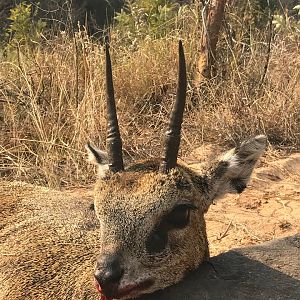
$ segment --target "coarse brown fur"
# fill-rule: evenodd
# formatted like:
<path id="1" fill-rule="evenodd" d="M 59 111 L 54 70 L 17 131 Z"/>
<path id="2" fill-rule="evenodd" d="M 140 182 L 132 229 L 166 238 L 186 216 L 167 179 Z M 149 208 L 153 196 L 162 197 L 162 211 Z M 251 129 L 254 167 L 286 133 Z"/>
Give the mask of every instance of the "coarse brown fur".
<path id="1" fill-rule="evenodd" d="M 93 283 L 93 267 L 98 250 L 99 225 L 94 213 L 90 208 L 92 201 L 72 196 L 66 193 L 19 182 L 11 182 L 0 181 L 0 283 L 0 300 L 31 299 L 98 299 Z"/>
<path id="2" fill-rule="evenodd" d="M 160 160 L 136 163 L 121 172 L 111 173 L 103 162 L 96 161 L 101 173 L 95 187 L 95 212 L 90 209 L 90 203 L 86 200 L 63 193 L 21 183 L 0 182 L 1 195 L 0 208 L 0 299 L 11 300 L 22 299 L 99 299 L 96 290 L 93 286 L 93 275 L 96 262 L 109 255 L 118 255 L 124 273 L 118 285 L 122 287 L 148 280 L 151 284 L 140 290 L 134 290 L 118 299 L 129 299 L 137 297 L 141 294 L 152 292 L 180 281 L 189 271 L 194 269 L 209 257 L 204 214 L 212 202 L 227 193 L 241 192 L 245 188 L 256 162 L 264 150 L 266 143 L 265 136 L 258 136 L 247 141 L 207 169 L 196 173 L 180 164 L 166 175 L 159 172 Z M 167 242 L 164 249 L 154 254 L 149 253 L 146 246 L 147 240 L 173 209 L 182 204 L 196 207 L 191 210 L 187 226 L 168 230 Z M 99 152 L 101 156 L 105 156 L 105 152 Z"/>
<path id="3" fill-rule="evenodd" d="M 151 280 L 155 282 L 146 292 L 150 292 L 167 286 L 182 279 L 186 272 L 194 269 L 203 261 L 208 258 L 207 253 L 208 249 L 204 218 L 203 214 L 207 209 L 209 200 L 207 187 L 201 185 L 201 179 L 196 183 L 191 173 L 183 167 L 179 167 L 166 174 L 158 173 L 159 163 L 157 161 L 154 169 L 152 164 L 140 169 L 130 168 L 125 173 L 110 174 L 108 178 L 98 181 L 95 190 L 95 201 L 96 213 L 103 224 L 101 237 L 102 253 L 108 254 L 121 253 L 123 266 L 126 271 L 122 280 L 124 285 L 145 280 Z M 150 255 L 145 248 L 147 238 L 158 225 L 163 218 L 177 205 L 186 203 L 197 205 L 197 210 L 193 211 L 189 226 L 181 230 L 171 230 L 168 235 L 168 246 L 157 255 Z M 204 193 L 199 194 L 199 186 Z"/>

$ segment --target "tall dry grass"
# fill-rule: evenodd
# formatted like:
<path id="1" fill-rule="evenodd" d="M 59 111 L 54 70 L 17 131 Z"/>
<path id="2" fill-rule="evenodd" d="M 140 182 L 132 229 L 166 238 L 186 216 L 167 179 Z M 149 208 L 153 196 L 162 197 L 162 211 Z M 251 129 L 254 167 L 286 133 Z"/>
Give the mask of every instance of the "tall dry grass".
<path id="1" fill-rule="evenodd" d="M 265 79 L 262 83 L 267 56 L 268 30 L 252 29 L 248 42 L 242 33 L 234 37 L 223 31 L 219 46 L 218 76 L 206 82 L 200 88 L 193 83 L 197 59 L 200 25 L 195 12 L 182 27 L 159 39 L 147 39 L 134 43 L 125 44 L 117 31 L 112 30 L 111 49 L 115 87 L 119 119 L 124 146 L 124 152 L 128 160 L 158 156 L 162 154 L 162 139 L 176 91 L 177 71 L 177 42 L 179 37 L 183 39 L 187 58 L 189 84 L 188 89 L 187 107 L 183 126 L 181 156 L 204 143 L 216 143 L 229 146 L 247 136 L 259 133 L 265 133 L 273 145 L 299 151 L 300 143 L 300 107 L 299 103 L 300 87 L 300 50 L 298 37 L 293 35 L 277 35 L 272 39 L 270 58 Z M 89 183 L 95 176 L 92 168 L 86 163 L 84 145 L 89 140 L 101 148 L 105 148 L 105 117 L 104 54 L 102 45 L 81 31 L 70 37 L 64 33 L 47 38 L 33 52 L 16 51 L 14 59 L 0 59 L 0 116 L 1 120 L 0 153 L 0 175 L 12 179 L 19 179 L 57 187 Z"/>

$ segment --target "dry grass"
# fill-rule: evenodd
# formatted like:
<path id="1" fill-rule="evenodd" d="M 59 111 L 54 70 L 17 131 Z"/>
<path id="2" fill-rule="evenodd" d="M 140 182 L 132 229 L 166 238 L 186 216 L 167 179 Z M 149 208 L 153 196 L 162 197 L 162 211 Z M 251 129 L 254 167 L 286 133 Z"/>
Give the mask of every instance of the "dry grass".
<path id="1" fill-rule="evenodd" d="M 139 42 L 137 46 L 124 45 L 116 32 L 112 32 L 112 41 L 111 45 L 116 96 L 122 136 L 124 143 L 124 150 L 128 160 L 161 155 L 163 133 L 166 126 L 170 109 L 175 96 L 177 76 L 177 42 L 179 35 L 184 41 L 188 65 L 189 81 L 187 108 L 183 129 L 182 156 L 204 142 L 232 145 L 244 137 L 258 133 L 266 133 L 274 146 L 283 146 L 296 150 L 300 148 L 300 107 L 299 103 L 300 87 L 300 47 L 296 36 L 276 36 L 272 42 L 270 61 L 265 81 L 261 82 L 266 60 L 266 43 L 268 32 L 255 32 L 248 45 L 242 44 L 242 37 L 232 42 L 229 36 L 224 33 L 220 43 L 219 64 L 219 75 L 198 89 L 193 83 L 197 58 L 198 36 L 197 22 L 189 24 L 189 30 L 175 31 L 163 38 L 155 40 L 149 39 Z M 63 34 L 46 40 L 33 52 L 17 51 L 15 59 L 1 59 L 0 64 L 0 124 L 1 128 L 0 145 L 0 170 L 1 176 L 54 186 L 86 184 L 94 178 L 94 173 L 85 161 L 84 144 L 88 141 L 105 148 L 105 127 L 104 53 L 101 45 L 87 37 L 83 31 L 71 38 Z"/>

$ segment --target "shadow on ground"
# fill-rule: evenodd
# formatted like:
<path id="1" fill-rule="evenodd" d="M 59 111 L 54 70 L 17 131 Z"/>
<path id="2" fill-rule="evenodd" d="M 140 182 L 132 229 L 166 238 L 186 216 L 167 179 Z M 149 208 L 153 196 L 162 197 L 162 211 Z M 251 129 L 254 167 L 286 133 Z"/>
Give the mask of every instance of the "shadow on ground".
<path id="1" fill-rule="evenodd" d="M 237 249 L 219 255 L 212 258 L 210 262 L 204 264 L 181 283 L 150 295 L 139 298 L 139 300 L 160 300 L 164 299 L 181 300 L 185 299 L 190 300 L 198 300 L 202 299 L 213 300 L 221 299 L 224 300 L 231 299 L 246 300 L 268 299 L 272 300 L 283 299 L 295 300 L 300 299 L 300 234 L 294 236 L 252 247 Z"/>

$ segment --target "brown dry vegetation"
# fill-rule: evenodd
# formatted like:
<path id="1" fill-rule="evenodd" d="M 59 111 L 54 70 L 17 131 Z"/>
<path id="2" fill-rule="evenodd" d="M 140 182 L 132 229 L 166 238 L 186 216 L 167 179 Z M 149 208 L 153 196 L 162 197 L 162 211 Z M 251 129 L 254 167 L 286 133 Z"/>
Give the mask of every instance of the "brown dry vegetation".
<path id="1" fill-rule="evenodd" d="M 300 149 L 300 58 L 299 36 L 291 32 L 276 34 L 271 42 L 271 53 L 265 80 L 261 82 L 267 62 L 268 29 L 240 29 L 234 37 L 224 30 L 220 39 L 217 77 L 203 83 L 200 88 L 194 84 L 195 71 L 197 60 L 200 25 L 196 12 L 191 9 L 186 15 L 182 26 L 159 39 L 147 38 L 136 43 L 123 40 L 116 29 L 111 31 L 111 47 L 116 97 L 125 153 L 128 160 L 161 155 L 162 145 L 161 141 L 167 122 L 171 105 L 175 97 L 177 76 L 177 42 L 179 37 L 183 39 L 187 58 L 189 83 L 186 114 L 183 126 L 182 156 L 203 143 L 212 143 L 231 146 L 246 136 L 264 132 L 273 146 L 281 146 L 295 151 Z M 104 52 L 100 42 L 92 40 L 82 31 L 70 36 L 64 33 L 43 39 L 33 51 L 16 50 L 9 58 L 0 58 L 0 174 L 4 177 L 53 186 L 68 186 L 88 183 L 95 176 L 85 161 L 84 144 L 88 141 L 105 148 L 105 127 Z M 233 23 L 243 23 L 238 17 L 229 11 L 228 16 Z"/>

